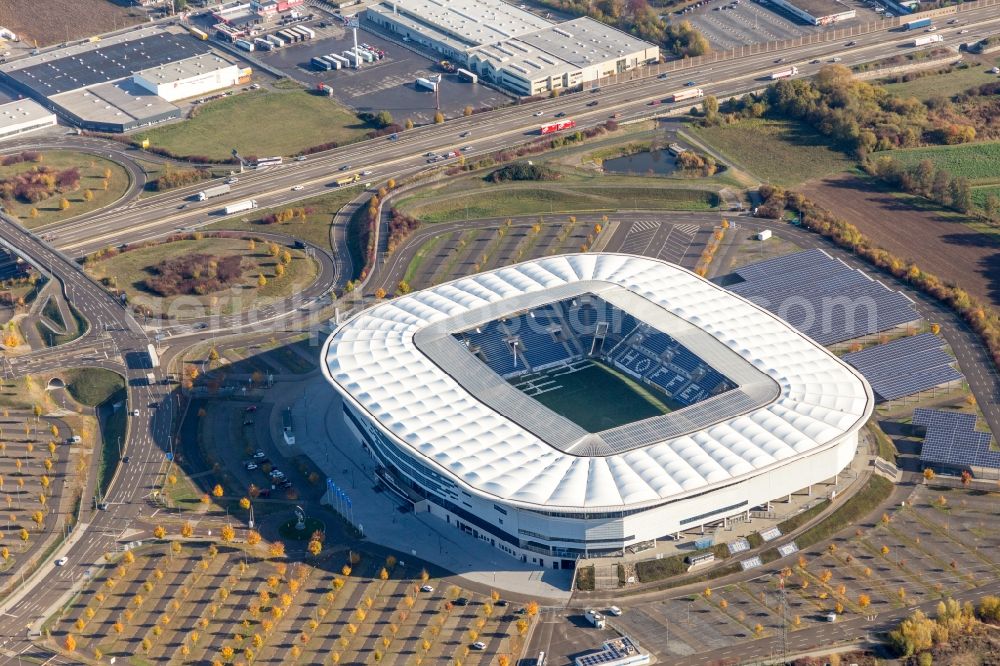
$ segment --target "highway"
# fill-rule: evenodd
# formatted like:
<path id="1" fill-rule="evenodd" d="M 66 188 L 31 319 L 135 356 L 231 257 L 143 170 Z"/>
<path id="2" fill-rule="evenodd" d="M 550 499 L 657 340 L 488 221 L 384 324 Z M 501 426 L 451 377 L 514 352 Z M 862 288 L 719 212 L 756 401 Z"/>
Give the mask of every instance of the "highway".
<path id="1" fill-rule="evenodd" d="M 203 202 L 192 201 L 193 195 L 211 182 L 136 199 L 134 187 L 122 205 L 27 232 L 7 217 L 0 218 L 0 238 L 63 283 L 67 297 L 90 323 L 90 330 L 79 341 L 8 360 L 3 367 L 6 376 L 18 376 L 80 365 L 113 368 L 127 377 L 128 409 L 139 409 L 139 416 L 131 418 L 123 449 L 130 462 L 120 465 L 107 496 L 109 511 L 96 511 L 85 501 L 81 521 L 67 545 L 52 557 L 67 555 L 71 565 L 58 569 L 43 567 L 21 591 L 0 604 L 0 632 L 9 639 L 0 646 L 0 663 L 12 663 L 28 645 L 24 627 L 71 587 L 103 553 L 114 548 L 121 534 L 150 510 L 143 500 L 154 485 L 171 445 L 170 430 L 180 409 L 170 386 L 162 383 L 165 370 L 128 367 L 123 359 L 146 350 L 154 323 L 141 324 L 101 287 L 84 275 L 73 259 L 100 248 L 153 238 L 182 229 L 198 228 L 225 218 L 217 212 L 227 203 L 253 198 L 262 207 L 285 206 L 332 190 L 335 176 L 369 170 L 374 173 L 362 178 L 375 188 L 391 177 L 401 179 L 428 167 L 426 155 L 469 146 L 467 160 L 537 138 L 537 128 L 562 112 L 581 128 L 603 124 L 613 113 L 622 122 L 693 105 L 649 104 L 683 88 L 689 79 L 708 94 L 724 97 L 765 87 L 769 72 L 795 64 L 803 77 L 814 74 L 821 65 L 810 61 L 840 57 L 845 66 L 885 57 L 896 50 L 889 45 L 910 41 L 914 34 L 882 32 L 850 37 L 858 43 L 847 49 L 846 41 L 819 43 L 671 71 L 665 80 L 652 76 L 604 86 L 597 92 L 587 92 L 499 110 L 400 133 L 397 142 L 380 137 L 263 170 L 240 174 L 230 194 Z M 345 284 L 353 273 L 345 263 L 345 216 L 340 216 L 331 236 L 335 241 L 333 255 L 321 250 L 322 290 Z M 961 25 L 939 29 L 947 46 L 970 40 L 1000 23 L 995 7 L 960 12 Z M 165 324 L 172 350 L 195 343 L 216 330 L 230 331 L 260 322 L 240 317 L 218 320 L 202 331 Z M 108 153 L 126 163 L 133 156 L 150 159 L 145 153 L 122 149 L 121 145 L 75 135 L 49 142 L 62 148 L 79 147 Z M 996 389 L 986 377 L 977 386 L 974 373 L 970 379 L 977 396 L 995 403 Z M 294 304 L 281 304 L 269 313 L 275 318 L 302 315 Z M 21 140 L 8 143 L 12 149 L 39 145 Z M 305 299 L 319 306 L 320 286 Z M 151 371 L 155 384 L 144 381 Z M 971 362 L 982 362 L 969 351 Z M 972 30 L 959 36 L 959 27 Z"/>
<path id="2" fill-rule="evenodd" d="M 650 105 L 685 87 L 689 80 L 712 96 L 727 97 L 766 87 L 771 71 L 795 65 L 801 77 L 813 75 L 834 56 L 841 58 L 840 65 L 851 66 L 911 50 L 903 46 L 913 39 L 914 32 L 875 32 L 849 38 L 857 44 L 848 48 L 845 41 L 824 42 L 681 69 L 667 74 L 667 79 L 649 76 L 602 87 L 598 92 L 585 92 L 520 106 L 511 107 L 402 132 L 396 142 L 382 136 L 259 171 L 242 173 L 229 194 L 197 203 L 193 194 L 214 183 L 210 181 L 134 200 L 119 208 L 65 223 L 50 224 L 36 230 L 68 254 L 76 257 L 104 247 L 151 238 L 181 229 L 198 228 L 225 218 L 220 211 L 225 204 L 253 198 L 261 208 L 288 205 L 331 190 L 335 176 L 367 170 L 373 172 L 361 180 L 377 187 L 391 177 L 397 178 L 427 167 L 427 153 L 441 153 L 467 146 L 472 149 L 464 154 L 467 160 L 539 137 L 537 129 L 560 113 L 576 121 L 578 129 L 602 124 L 615 113 L 621 122 L 691 107 L 698 100 Z M 941 45 L 957 46 L 1000 24 L 1000 16 L 992 6 L 960 13 L 960 25 L 942 27 L 938 32 L 944 39 Z M 970 34 L 958 34 L 961 29 L 970 29 Z M 785 59 L 776 65 L 776 55 Z M 299 192 L 290 188 L 301 185 Z"/>

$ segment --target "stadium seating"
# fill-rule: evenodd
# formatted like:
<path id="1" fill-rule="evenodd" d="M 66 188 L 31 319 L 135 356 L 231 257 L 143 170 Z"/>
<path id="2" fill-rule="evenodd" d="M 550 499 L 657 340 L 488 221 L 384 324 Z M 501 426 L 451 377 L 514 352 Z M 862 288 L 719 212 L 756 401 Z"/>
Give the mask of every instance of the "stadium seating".
<path id="1" fill-rule="evenodd" d="M 596 297 L 576 305 L 572 299 L 545 306 L 502 322 L 495 321 L 458 335 L 496 372 L 505 377 L 525 375 L 537 369 L 570 364 L 589 355 L 597 339 L 596 357 L 644 382 L 658 387 L 684 407 L 733 387 L 728 380 L 669 335 L 655 329 Z M 512 341 L 516 344 L 516 355 L 511 348 Z"/>

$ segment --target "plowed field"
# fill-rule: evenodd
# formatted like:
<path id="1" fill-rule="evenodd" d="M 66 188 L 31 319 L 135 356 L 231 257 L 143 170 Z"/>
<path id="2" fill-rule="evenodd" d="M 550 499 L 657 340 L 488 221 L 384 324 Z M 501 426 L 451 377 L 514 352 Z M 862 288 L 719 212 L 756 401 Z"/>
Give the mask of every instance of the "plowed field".
<path id="1" fill-rule="evenodd" d="M 802 188 L 806 196 L 857 227 L 878 245 L 902 258 L 915 261 L 922 269 L 960 286 L 977 297 L 1000 308 L 1000 234 L 979 231 L 964 222 L 967 218 L 955 213 L 920 207 L 921 200 L 879 189 L 854 176 L 840 176 L 815 181 Z"/>
<path id="2" fill-rule="evenodd" d="M 29 44 L 37 41 L 39 47 L 87 37 L 125 27 L 143 20 L 143 13 L 135 9 L 129 10 L 108 0 L 1 0 L 0 5 L 0 26 L 8 28 Z"/>

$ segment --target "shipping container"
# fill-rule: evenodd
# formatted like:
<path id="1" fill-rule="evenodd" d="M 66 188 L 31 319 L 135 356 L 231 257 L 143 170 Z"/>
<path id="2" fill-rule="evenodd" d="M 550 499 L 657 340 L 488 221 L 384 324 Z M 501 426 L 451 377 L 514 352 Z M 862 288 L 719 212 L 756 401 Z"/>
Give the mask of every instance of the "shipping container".
<path id="1" fill-rule="evenodd" d="M 256 49 L 263 51 L 268 51 L 272 50 L 273 46 L 270 41 L 263 38 L 255 38 L 253 43 Z"/>
<path id="2" fill-rule="evenodd" d="M 308 39 L 315 39 L 315 32 L 309 28 L 303 26 L 299 26 L 298 28 L 300 32 L 306 33 Z"/>
<path id="3" fill-rule="evenodd" d="M 943 41 L 943 36 L 939 34 L 930 34 L 918 37 L 911 41 L 911 45 L 916 47 Z"/>
<path id="4" fill-rule="evenodd" d="M 350 51 L 343 51 L 342 55 L 348 62 L 351 67 L 356 68 L 360 67 L 360 60 L 355 54 Z"/>
<path id="5" fill-rule="evenodd" d="M 279 37 L 275 35 L 266 35 L 265 38 L 267 40 L 275 47 L 273 48 L 279 48 L 285 45 L 285 42 Z"/>
<path id="6" fill-rule="evenodd" d="M 331 69 L 336 70 L 340 70 L 344 66 L 342 62 L 338 59 L 334 58 L 329 55 L 321 56 L 322 59 L 330 65 Z"/>
<path id="7" fill-rule="evenodd" d="M 416 79 L 415 84 L 418 89 L 425 89 L 433 92 L 437 90 L 438 86 L 438 82 L 436 81 L 421 77 Z"/>
<path id="8" fill-rule="evenodd" d="M 785 78 L 789 78 L 798 74 L 798 68 L 793 66 L 793 67 L 777 72 L 772 73 L 770 76 L 770 80 L 777 80 Z"/>
<path id="9" fill-rule="evenodd" d="M 229 184 L 221 184 L 216 186 L 210 187 L 197 193 L 196 197 L 198 201 L 203 201 L 213 197 L 228 193 L 231 189 Z"/>
<path id="10" fill-rule="evenodd" d="M 331 64 L 327 60 L 320 56 L 317 56 L 312 58 L 310 62 L 312 67 L 317 70 L 324 71 L 328 71 L 332 69 Z"/>
<path id="11" fill-rule="evenodd" d="M 340 63 L 341 68 L 347 68 L 350 64 L 347 58 L 337 54 L 328 54 L 326 57 L 336 61 Z"/>
<path id="12" fill-rule="evenodd" d="M 909 21 L 903 24 L 903 30 L 911 30 L 931 26 L 932 24 L 932 18 L 923 18 Z"/>
<path id="13" fill-rule="evenodd" d="M 254 209 L 258 206 L 256 200 L 246 200 L 225 206 L 223 210 L 226 215 L 229 215 L 235 213 Z"/>
<path id="14" fill-rule="evenodd" d="M 669 97 L 669 101 L 674 102 L 690 99 L 699 98 L 704 96 L 704 91 L 699 88 L 690 88 L 685 90 L 679 91 L 674 93 Z"/>
<path id="15" fill-rule="evenodd" d="M 236 46 L 240 48 L 249 52 L 254 52 L 255 48 L 253 43 L 244 39 L 238 39 L 235 43 Z"/>
<path id="16" fill-rule="evenodd" d="M 468 70 L 459 68 L 457 72 L 461 80 L 473 83 L 478 83 L 478 76 L 474 73 Z"/>

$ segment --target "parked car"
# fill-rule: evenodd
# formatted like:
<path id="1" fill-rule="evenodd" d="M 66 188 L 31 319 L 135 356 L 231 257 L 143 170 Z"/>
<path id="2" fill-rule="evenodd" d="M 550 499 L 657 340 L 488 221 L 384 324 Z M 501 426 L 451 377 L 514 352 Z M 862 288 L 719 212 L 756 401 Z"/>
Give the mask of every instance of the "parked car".
<path id="1" fill-rule="evenodd" d="M 470 601 L 466 598 L 464 597 L 460 597 L 455 600 L 454 604 L 457 606 L 467 606 L 469 602 Z"/>
<path id="2" fill-rule="evenodd" d="M 615 606 L 611 606 L 608 610 L 609 614 L 613 615 L 614 616 L 620 616 L 622 615 L 622 611 L 619 607 Z"/>
<path id="3" fill-rule="evenodd" d="M 428 584 L 425 584 L 420 588 L 422 592 L 430 593 L 434 591 L 434 587 Z"/>
<path id="4" fill-rule="evenodd" d="M 265 452 L 262 450 L 257 450 L 254 454 L 254 458 L 259 460 L 265 458 L 266 456 Z"/>
<path id="5" fill-rule="evenodd" d="M 252 471 L 258 469 L 258 465 L 255 463 L 251 462 L 246 464 L 245 469 L 248 471 Z"/>
<path id="6" fill-rule="evenodd" d="M 472 643 L 471 647 L 477 650 L 483 650 L 487 647 L 485 643 L 480 641 L 475 641 L 477 642 Z"/>

